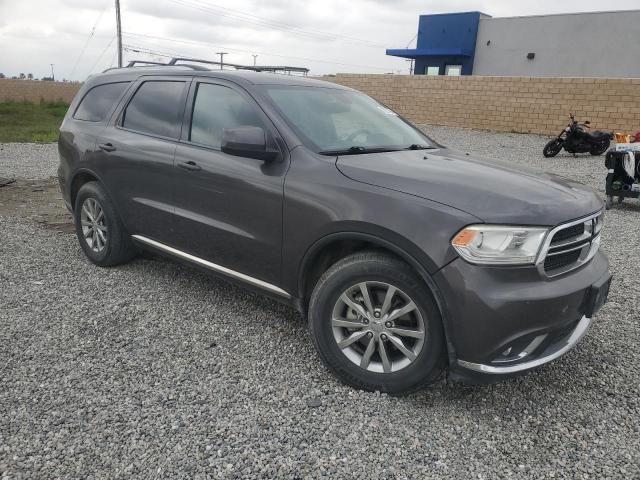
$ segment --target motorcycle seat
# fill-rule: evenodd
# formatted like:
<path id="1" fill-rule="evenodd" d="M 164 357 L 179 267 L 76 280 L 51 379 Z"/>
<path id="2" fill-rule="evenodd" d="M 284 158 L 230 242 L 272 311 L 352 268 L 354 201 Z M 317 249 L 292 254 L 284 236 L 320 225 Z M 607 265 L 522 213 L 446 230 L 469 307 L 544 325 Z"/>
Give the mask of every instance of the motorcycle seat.
<path id="1" fill-rule="evenodd" d="M 588 132 L 588 135 L 592 137 L 592 138 L 599 139 L 603 137 L 607 137 L 610 136 L 610 133 L 608 132 L 601 131 L 597 130 L 599 131 Z"/>

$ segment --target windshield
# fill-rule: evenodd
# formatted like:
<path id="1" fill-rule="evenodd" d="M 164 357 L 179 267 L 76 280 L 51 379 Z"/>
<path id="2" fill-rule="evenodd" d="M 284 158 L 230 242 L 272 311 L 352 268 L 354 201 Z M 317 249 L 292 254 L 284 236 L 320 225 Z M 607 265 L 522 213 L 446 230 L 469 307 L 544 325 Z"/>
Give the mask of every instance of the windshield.
<path id="1" fill-rule="evenodd" d="M 270 86 L 266 89 L 270 98 L 291 127 L 295 129 L 307 147 L 320 154 L 363 153 L 369 151 L 383 151 L 407 149 L 430 148 L 434 145 L 424 134 L 400 118 L 397 114 L 366 95 L 358 92 L 338 89 L 297 86 Z"/>

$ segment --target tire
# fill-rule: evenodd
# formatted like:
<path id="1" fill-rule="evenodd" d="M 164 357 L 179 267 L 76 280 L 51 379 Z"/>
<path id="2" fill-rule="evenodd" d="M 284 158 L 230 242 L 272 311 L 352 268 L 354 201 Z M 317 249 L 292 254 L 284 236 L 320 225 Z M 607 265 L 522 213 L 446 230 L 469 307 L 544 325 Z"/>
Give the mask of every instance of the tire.
<path id="1" fill-rule="evenodd" d="M 115 209 L 104 189 L 98 182 L 88 182 L 81 187 L 76 197 L 74 209 L 74 221 L 76 229 L 76 234 L 81 247 L 87 257 L 92 263 L 104 267 L 113 266 L 125 263 L 135 256 L 136 250 Z"/>
<path id="2" fill-rule="evenodd" d="M 599 143 L 593 146 L 589 153 L 593 156 L 599 156 L 601 155 L 609 149 L 610 145 L 610 140 L 608 139 L 604 139 L 606 140 L 603 140 Z"/>
<path id="3" fill-rule="evenodd" d="M 390 255 L 371 251 L 351 255 L 337 262 L 324 273 L 315 286 L 309 304 L 309 327 L 314 344 L 323 363 L 343 382 L 358 389 L 399 394 L 415 391 L 439 379 L 444 371 L 445 361 L 444 337 L 440 312 L 426 284 L 406 263 Z M 368 309 L 359 285 L 364 282 L 374 310 Z M 358 311 L 368 312 L 368 318 L 360 315 L 343 300 L 344 294 L 358 306 Z M 339 341 L 347 341 L 361 334 L 365 335 L 344 349 L 339 346 Z M 385 309 L 384 300 L 390 290 L 392 303 L 387 309 L 388 315 L 376 310 Z M 374 347 L 367 368 L 361 366 L 372 342 Z M 402 311 L 404 307 L 411 308 L 411 300 L 416 308 L 394 318 L 393 314 Z M 399 337 L 404 351 L 411 351 L 412 359 L 396 346 Z M 342 327 L 347 324 L 354 325 L 354 329 Z M 422 339 L 418 338 L 421 328 L 423 333 Z M 387 362 L 383 361 L 382 350 L 385 355 Z M 393 319 L 392 324 L 384 319 Z"/>
<path id="4" fill-rule="evenodd" d="M 556 138 L 548 142 L 545 146 L 543 150 L 543 155 L 547 158 L 554 157 L 562 150 L 563 144 L 561 140 Z"/>

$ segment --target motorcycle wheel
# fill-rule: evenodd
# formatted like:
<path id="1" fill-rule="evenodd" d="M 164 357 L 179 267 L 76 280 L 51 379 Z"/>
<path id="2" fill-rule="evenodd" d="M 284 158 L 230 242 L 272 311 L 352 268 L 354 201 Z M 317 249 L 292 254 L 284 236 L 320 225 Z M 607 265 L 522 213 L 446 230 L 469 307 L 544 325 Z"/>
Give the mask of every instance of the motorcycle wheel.
<path id="1" fill-rule="evenodd" d="M 606 198 L 605 206 L 606 210 L 608 210 L 612 207 L 614 199 L 613 196 L 609 196 L 609 194 Z"/>
<path id="2" fill-rule="evenodd" d="M 548 158 L 556 156 L 562 149 L 563 145 L 562 141 L 558 139 L 555 139 L 548 142 L 543 149 L 543 153 L 544 157 Z"/>
<path id="3" fill-rule="evenodd" d="M 592 147 L 589 153 L 594 156 L 599 156 L 609 149 L 610 145 L 610 140 L 606 139 L 597 144 Z"/>

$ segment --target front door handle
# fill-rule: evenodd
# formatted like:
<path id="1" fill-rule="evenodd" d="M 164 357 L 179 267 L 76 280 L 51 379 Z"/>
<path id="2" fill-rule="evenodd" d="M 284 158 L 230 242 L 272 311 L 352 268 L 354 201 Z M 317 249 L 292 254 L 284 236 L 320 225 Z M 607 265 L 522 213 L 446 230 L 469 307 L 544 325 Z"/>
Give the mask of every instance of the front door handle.
<path id="1" fill-rule="evenodd" d="M 192 161 L 185 161 L 187 162 L 182 162 L 178 163 L 178 167 L 182 168 L 189 171 L 196 171 L 201 170 L 201 168 L 196 162 Z"/>
<path id="2" fill-rule="evenodd" d="M 114 146 L 110 143 L 105 143 L 103 144 L 98 144 L 98 148 L 106 152 L 112 152 L 116 150 L 116 147 Z"/>

